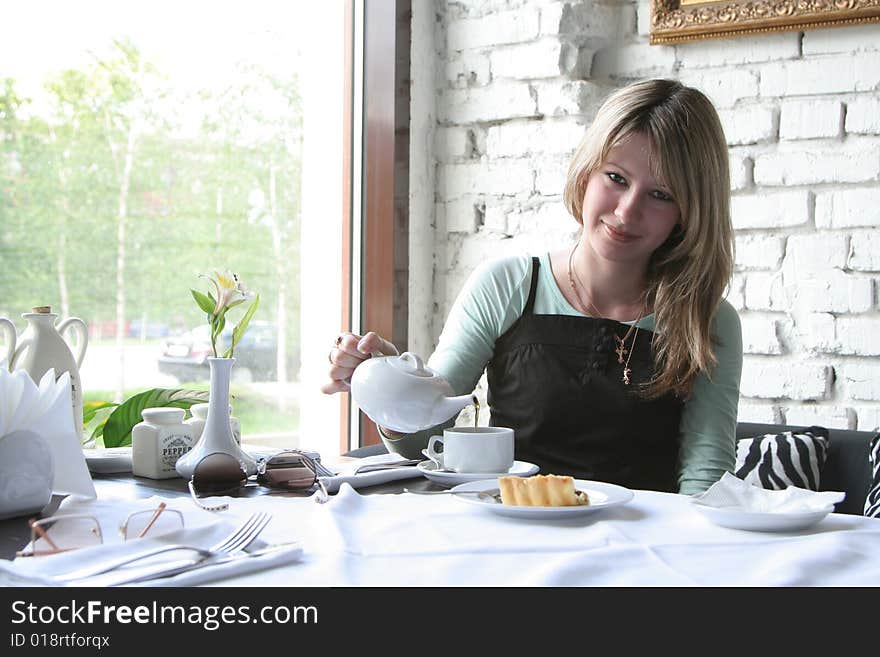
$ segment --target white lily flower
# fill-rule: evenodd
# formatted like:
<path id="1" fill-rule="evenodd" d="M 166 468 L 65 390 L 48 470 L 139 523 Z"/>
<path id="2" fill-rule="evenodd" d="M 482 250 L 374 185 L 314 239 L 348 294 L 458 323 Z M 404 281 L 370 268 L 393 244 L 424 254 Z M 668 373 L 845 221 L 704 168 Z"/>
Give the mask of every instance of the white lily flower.
<path id="1" fill-rule="evenodd" d="M 259 303 L 259 295 L 247 289 L 236 274 L 228 270 L 219 271 L 215 269 L 212 276 L 200 275 L 200 277 L 211 281 L 217 291 L 213 309 L 211 309 L 211 297 L 192 289 L 193 295 L 200 309 L 208 315 L 211 331 L 211 341 L 214 357 L 218 357 L 217 341 L 226 323 L 225 315 L 229 309 L 252 299 L 251 305 L 233 331 L 231 344 L 225 353 L 224 357 L 232 357 L 234 348 L 241 338 L 256 310 Z"/>
<path id="2" fill-rule="evenodd" d="M 228 271 L 219 272 L 215 270 L 213 276 L 200 275 L 213 283 L 216 289 L 216 303 L 213 315 L 215 316 L 219 315 L 226 309 L 233 305 L 252 297 L 253 293 L 248 291 L 235 273 Z"/>

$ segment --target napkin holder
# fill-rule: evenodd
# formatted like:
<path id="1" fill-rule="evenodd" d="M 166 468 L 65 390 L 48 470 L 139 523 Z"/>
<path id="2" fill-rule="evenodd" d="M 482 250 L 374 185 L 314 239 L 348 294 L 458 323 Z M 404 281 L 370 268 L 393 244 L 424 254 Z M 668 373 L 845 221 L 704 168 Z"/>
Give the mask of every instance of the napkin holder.
<path id="1" fill-rule="evenodd" d="M 51 500 L 55 474 L 54 461 L 49 443 L 40 435 L 32 431 L 18 430 L 0 438 L 0 519 L 36 514 L 43 510 Z"/>
<path id="2" fill-rule="evenodd" d="M 48 505 L 54 495 L 74 495 L 95 499 L 96 493 L 74 423 L 70 374 L 66 372 L 56 379 L 53 369 L 48 370 L 38 382 L 34 382 L 25 370 L 7 371 L 4 361 L 0 361 L 0 519 L 38 513 Z"/>

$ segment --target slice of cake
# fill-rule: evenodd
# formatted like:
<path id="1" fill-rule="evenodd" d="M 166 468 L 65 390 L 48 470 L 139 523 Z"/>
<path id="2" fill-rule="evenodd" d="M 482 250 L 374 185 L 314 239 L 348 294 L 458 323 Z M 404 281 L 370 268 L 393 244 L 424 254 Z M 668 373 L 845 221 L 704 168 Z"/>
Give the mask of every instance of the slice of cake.
<path id="1" fill-rule="evenodd" d="M 575 490 L 573 476 L 537 475 L 526 478 L 514 476 L 498 477 L 502 501 L 504 505 L 525 506 L 537 506 L 550 507 L 586 505 L 590 504 L 588 495 L 584 492 Z"/>

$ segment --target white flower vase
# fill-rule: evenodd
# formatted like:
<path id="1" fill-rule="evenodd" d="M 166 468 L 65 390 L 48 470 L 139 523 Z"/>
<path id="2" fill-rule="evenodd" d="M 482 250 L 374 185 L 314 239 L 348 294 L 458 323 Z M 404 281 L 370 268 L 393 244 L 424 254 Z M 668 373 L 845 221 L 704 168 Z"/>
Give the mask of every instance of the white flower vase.
<path id="1" fill-rule="evenodd" d="M 210 370 L 210 394 L 208 414 L 201 437 L 191 450 L 178 459 L 175 468 L 179 475 L 187 480 L 191 478 L 193 471 L 198 463 L 207 456 L 216 453 L 230 454 L 241 462 L 249 475 L 256 474 L 256 461 L 244 452 L 235 440 L 230 423 L 229 398 L 229 389 L 232 366 L 235 362 L 235 358 L 208 358 Z"/>

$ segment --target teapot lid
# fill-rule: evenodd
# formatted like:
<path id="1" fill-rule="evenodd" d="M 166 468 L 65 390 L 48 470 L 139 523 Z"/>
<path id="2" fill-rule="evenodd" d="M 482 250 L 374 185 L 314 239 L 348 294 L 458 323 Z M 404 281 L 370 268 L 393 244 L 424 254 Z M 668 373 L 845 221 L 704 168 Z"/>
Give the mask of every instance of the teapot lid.
<path id="1" fill-rule="evenodd" d="M 388 361 L 394 368 L 408 375 L 428 378 L 432 377 L 436 374 L 425 366 L 421 358 L 416 354 L 409 352 L 405 352 L 397 358 L 389 358 Z"/>
<path id="2" fill-rule="evenodd" d="M 38 314 L 51 314 L 51 306 L 38 306 L 32 308 L 32 312 Z"/>

